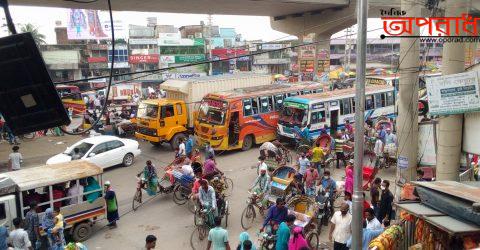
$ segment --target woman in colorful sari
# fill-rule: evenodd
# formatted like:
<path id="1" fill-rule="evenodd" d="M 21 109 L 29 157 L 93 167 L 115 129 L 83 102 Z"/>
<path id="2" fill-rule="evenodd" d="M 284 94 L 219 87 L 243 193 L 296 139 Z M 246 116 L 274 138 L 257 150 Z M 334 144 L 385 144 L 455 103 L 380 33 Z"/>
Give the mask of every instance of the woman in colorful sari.
<path id="1" fill-rule="evenodd" d="M 289 239 L 288 249 L 291 250 L 298 250 L 302 249 L 306 247 L 308 248 L 308 244 L 302 234 L 303 228 L 301 227 L 295 227 L 293 230 L 293 237 Z"/>
<path id="2" fill-rule="evenodd" d="M 155 166 L 154 166 L 150 160 L 149 159 L 146 163 L 146 165 L 143 172 L 145 180 L 147 181 L 147 185 L 148 185 L 146 190 L 148 194 L 148 195 L 152 196 L 157 194 L 158 178 Z"/>

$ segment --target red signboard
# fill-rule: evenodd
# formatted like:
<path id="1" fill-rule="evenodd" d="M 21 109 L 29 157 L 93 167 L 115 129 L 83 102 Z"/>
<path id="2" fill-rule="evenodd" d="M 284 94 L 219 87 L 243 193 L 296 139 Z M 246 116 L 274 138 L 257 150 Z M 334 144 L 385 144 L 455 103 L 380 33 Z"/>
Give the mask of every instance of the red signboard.
<path id="1" fill-rule="evenodd" d="M 243 49 L 212 49 L 212 55 L 219 57 L 221 59 L 226 59 L 226 58 L 238 56 L 245 55 L 249 53 L 247 50 Z"/>
<path id="2" fill-rule="evenodd" d="M 159 55 L 157 54 L 152 54 L 148 55 L 133 55 L 129 56 L 129 63 L 133 64 L 146 63 L 158 63 L 159 61 Z"/>
<path id="3" fill-rule="evenodd" d="M 87 59 L 88 63 L 107 63 L 107 57 L 90 57 Z"/>
<path id="4" fill-rule="evenodd" d="M 226 103 L 225 102 L 216 100 L 208 99 L 207 102 L 210 107 L 212 107 L 221 109 L 226 107 Z"/>

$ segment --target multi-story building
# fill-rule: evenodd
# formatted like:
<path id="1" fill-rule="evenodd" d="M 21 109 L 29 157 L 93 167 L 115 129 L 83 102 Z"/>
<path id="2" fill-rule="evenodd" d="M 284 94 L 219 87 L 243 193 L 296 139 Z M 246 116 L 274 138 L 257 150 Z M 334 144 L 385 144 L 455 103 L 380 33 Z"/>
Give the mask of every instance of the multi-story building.
<path id="1" fill-rule="evenodd" d="M 291 41 L 280 41 L 282 42 L 270 43 L 265 43 L 257 44 L 255 49 L 251 48 L 250 51 L 265 52 L 267 53 L 257 54 L 259 55 L 254 55 L 252 61 L 252 71 L 257 73 L 280 74 L 284 74 L 291 70 L 291 66 L 292 50 L 287 47 L 291 46 Z M 279 50 L 286 47 L 287 49 L 283 50 Z"/>
<path id="2" fill-rule="evenodd" d="M 131 25 L 129 30 L 130 36 L 128 43 L 129 49 L 129 56 L 128 61 L 130 65 L 132 72 L 137 72 L 147 70 L 151 70 L 158 69 L 159 65 L 159 58 L 158 41 L 156 37 L 155 27 L 152 22 L 149 27 Z M 144 82 L 151 82 L 155 83 L 161 81 L 161 76 L 157 74 L 150 74 L 137 80 Z"/>
<path id="3" fill-rule="evenodd" d="M 88 76 L 88 66 L 85 53 L 86 49 L 86 45 L 41 45 L 40 49 L 46 65 L 53 82 L 58 82 L 76 80 L 84 78 Z"/>

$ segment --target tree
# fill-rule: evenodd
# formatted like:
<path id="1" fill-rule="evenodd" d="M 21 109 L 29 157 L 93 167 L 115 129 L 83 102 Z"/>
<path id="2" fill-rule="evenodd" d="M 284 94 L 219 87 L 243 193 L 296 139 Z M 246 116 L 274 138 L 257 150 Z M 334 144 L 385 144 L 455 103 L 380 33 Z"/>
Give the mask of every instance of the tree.
<path id="1" fill-rule="evenodd" d="M 32 24 L 28 23 L 24 25 L 22 25 L 21 30 L 21 32 L 26 33 L 24 32 L 29 32 L 31 33 L 33 37 L 35 42 L 37 45 L 46 44 L 45 40 L 46 36 L 45 35 L 40 33 L 37 27 Z"/>

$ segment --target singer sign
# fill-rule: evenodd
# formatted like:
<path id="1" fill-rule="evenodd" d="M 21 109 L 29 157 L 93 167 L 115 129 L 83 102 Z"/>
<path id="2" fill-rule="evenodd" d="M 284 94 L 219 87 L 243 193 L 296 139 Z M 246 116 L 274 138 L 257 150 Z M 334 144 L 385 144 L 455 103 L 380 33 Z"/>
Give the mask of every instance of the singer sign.
<path id="1" fill-rule="evenodd" d="M 129 62 L 130 64 L 149 63 L 158 63 L 159 61 L 159 55 L 155 54 L 152 54 L 148 55 L 133 55 L 129 56 Z"/>

